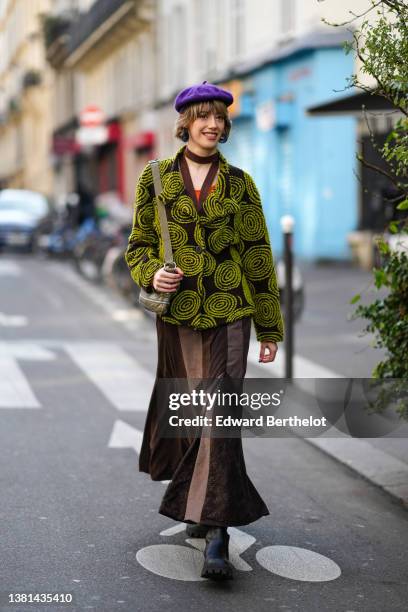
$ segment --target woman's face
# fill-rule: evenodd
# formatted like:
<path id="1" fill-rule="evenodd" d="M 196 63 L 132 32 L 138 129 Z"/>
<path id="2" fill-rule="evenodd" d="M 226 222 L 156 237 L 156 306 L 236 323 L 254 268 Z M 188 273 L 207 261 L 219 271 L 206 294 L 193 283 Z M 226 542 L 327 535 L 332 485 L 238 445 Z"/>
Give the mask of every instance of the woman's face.
<path id="1" fill-rule="evenodd" d="M 189 144 L 193 143 L 198 147 L 208 150 L 212 150 L 216 147 L 225 127 L 225 120 L 223 116 L 210 111 L 204 110 L 199 113 L 197 118 L 189 125 Z"/>

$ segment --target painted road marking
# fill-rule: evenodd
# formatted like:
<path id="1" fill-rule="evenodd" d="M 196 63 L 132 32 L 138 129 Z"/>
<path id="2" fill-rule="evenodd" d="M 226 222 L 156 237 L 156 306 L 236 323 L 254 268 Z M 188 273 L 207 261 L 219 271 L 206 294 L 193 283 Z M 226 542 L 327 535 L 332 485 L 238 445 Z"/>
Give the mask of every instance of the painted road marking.
<path id="1" fill-rule="evenodd" d="M 132 448 L 139 456 L 143 438 L 143 432 L 123 421 L 116 420 L 108 443 L 108 448 Z M 161 482 L 166 485 L 171 481 L 169 480 L 162 480 Z"/>
<path id="2" fill-rule="evenodd" d="M 207 579 L 200 577 L 203 563 L 203 557 L 200 551 L 193 548 L 179 545 L 160 544 L 144 547 L 136 553 L 136 560 L 146 569 L 157 575 L 175 580 L 190 581 L 202 581 Z"/>
<path id="3" fill-rule="evenodd" d="M 15 262 L 16 261 L 4 259 L 0 261 L 0 276 L 21 276 L 22 272 L 22 267 Z"/>
<path id="4" fill-rule="evenodd" d="M 149 384 L 153 385 L 153 376 L 119 346 L 113 343 L 80 343 L 65 343 L 64 348 L 78 367 L 82 369 L 90 379 L 102 392 L 115 407 L 119 410 L 146 412 L 150 400 L 151 392 Z"/>
<path id="5" fill-rule="evenodd" d="M 11 327 L 19 327 L 27 325 L 28 322 L 27 317 L 20 315 L 9 315 L 5 313 L 0 312 L 0 326 Z"/>
<path id="6" fill-rule="evenodd" d="M 116 344 L 95 342 L 83 343 L 73 343 L 49 341 L 53 348 L 62 348 L 91 381 L 101 391 L 117 410 L 124 410 L 136 412 L 146 412 L 149 405 L 154 379 L 150 373 L 139 365 L 137 361 Z M 41 404 L 35 396 L 28 381 L 17 362 L 19 360 L 43 361 L 56 360 L 56 355 L 43 345 L 24 341 L 0 342 L 0 408 L 40 408 Z M 47 340 L 42 343 L 47 346 Z"/>
<path id="7" fill-rule="evenodd" d="M 139 455 L 143 437 L 143 432 L 125 422 L 120 420 L 116 420 L 109 440 L 108 447 L 111 448 L 133 448 L 138 455 Z"/>
<path id="8" fill-rule="evenodd" d="M 294 378 L 343 378 L 342 375 L 299 355 L 294 355 L 293 362 L 293 374 Z M 281 378 L 285 378 L 285 351 L 282 344 L 280 344 L 274 362 L 268 365 L 271 367 L 270 371 L 272 377 Z M 268 367 L 267 365 L 258 363 L 260 343 L 253 338 L 250 342 L 248 357 L 248 362 L 260 368 Z"/>
<path id="9" fill-rule="evenodd" d="M 170 527 L 162 531 L 161 531 L 159 535 L 167 537 L 170 536 L 174 535 L 185 530 L 186 524 L 184 523 L 177 523 L 177 524 Z"/>
<path id="10" fill-rule="evenodd" d="M 11 356 L 16 359 L 38 361 L 47 361 L 54 360 L 56 357 L 53 352 L 37 344 L 30 341 L 5 341 L 0 343 L 0 355 Z"/>
<path id="11" fill-rule="evenodd" d="M 144 321 L 145 319 L 144 315 L 140 309 L 132 308 L 128 308 L 126 309 L 122 308 L 120 309 L 113 310 L 112 314 L 112 318 L 116 321 L 125 322 L 133 320 L 140 321 Z"/>
<path id="12" fill-rule="evenodd" d="M 256 559 L 263 568 L 272 573 L 293 580 L 313 582 L 322 582 L 337 579 L 341 574 L 340 567 L 329 558 L 314 551 L 292 546 L 268 546 L 263 548 L 256 553 Z M 196 556 L 190 547 L 172 544 L 158 544 L 145 547 L 136 553 L 136 560 L 146 569 L 157 575 L 175 580 L 190 581 L 202 581 L 200 574 L 203 563 L 203 555 Z M 233 566 L 239 571 L 250 571 L 254 569 L 240 557 L 247 550 L 257 541 L 254 537 L 241 530 L 230 526 L 227 531 L 230 535 L 229 550 L 229 558 Z M 191 538 L 184 541 L 202 554 L 205 549 L 205 538 Z M 180 523 L 161 532 L 160 535 L 171 536 L 185 530 L 185 523 Z"/>
<path id="13" fill-rule="evenodd" d="M 0 408 L 39 408 L 42 406 L 35 396 L 25 376 L 19 366 L 13 358 L 0 355 L 0 370 L 1 374 L 0 383 Z"/>
<path id="14" fill-rule="evenodd" d="M 319 582 L 330 581 L 338 578 L 341 574 L 341 569 L 335 562 L 327 557 L 316 552 L 302 548 L 291 546 L 269 546 L 257 551 L 256 558 L 259 564 L 267 570 L 280 576 L 294 580 L 312 582 Z"/>
<path id="15" fill-rule="evenodd" d="M 0 342 L 0 408 L 41 408 L 41 405 L 33 392 L 27 379 L 16 360 L 41 361 L 50 361 L 56 358 L 54 353 L 39 346 L 28 343 Z"/>
<path id="16" fill-rule="evenodd" d="M 228 532 L 230 535 L 229 551 L 231 563 L 240 571 L 251 571 L 252 567 L 240 557 L 256 540 L 253 536 L 245 532 L 234 527 L 229 527 Z M 185 523 L 179 523 L 160 532 L 161 536 L 169 537 L 178 533 L 185 531 L 186 525 Z M 186 542 L 204 553 L 205 545 L 205 538 L 187 538 Z"/>
<path id="17" fill-rule="evenodd" d="M 150 330 L 146 323 L 146 318 L 141 309 L 133 307 L 129 307 L 129 302 L 119 294 L 105 288 L 103 289 L 87 282 L 71 269 L 64 265 L 58 262 L 50 262 L 49 270 L 57 274 L 59 279 L 69 283 L 74 286 L 93 303 L 110 316 L 112 319 L 125 327 L 133 333 L 139 333 L 142 329 L 144 334 Z M 151 338 L 154 339 L 155 333 L 152 327 L 151 332 Z"/>

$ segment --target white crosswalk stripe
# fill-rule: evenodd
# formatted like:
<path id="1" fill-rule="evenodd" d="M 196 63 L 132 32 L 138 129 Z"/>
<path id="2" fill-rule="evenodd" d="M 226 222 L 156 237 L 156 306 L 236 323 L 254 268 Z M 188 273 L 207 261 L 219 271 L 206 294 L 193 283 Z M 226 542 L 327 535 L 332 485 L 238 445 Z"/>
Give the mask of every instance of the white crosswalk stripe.
<path id="1" fill-rule="evenodd" d="M 114 406 L 118 410 L 145 412 L 149 403 L 153 379 L 151 374 L 143 368 L 128 354 L 119 346 L 113 343 L 100 343 L 96 345 L 92 343 L 66 343 L 64 348 L 74 362 L 85 372 L 88 377 L 100 390 Z"/>
<path id="2" fill-rule="evenodd" d="M 17 360 L 38 361 L 47 361 L 55 359 L 54 353 L 37 345 L 28 343 L 6 342 L 0 342 L 0 408 L 41 408 L 41 404 L 33 392 L 29 383 Z"/>
<path id="3" fill-rule="evenodd" d="M 114 424 L 108 445 L 109 448 L 133 448 L 138 455 L 142 444 L 143 435 L 141 431 L 125 422 L 117 420 Z"/>
<path id="4" fill-rule="evenodd" d="M 11 260 L 4 259 L 0 261 L 0 276 L 21 276 L 22 272 L 21 266 L 16 262 Z"/>
<path id="5" fill-rule="evenodd" d="M 9 327 L 20 327 L 25 326 L 29 323 L 27 317 L 20 315 L 10 315 L 6 313 L 0 312 L 0 326 Z"/>
<path id="6" fill-rule="evenodd" d="M 300 355 L 295 354 L 293 360 L 293 376 L 298 379 L 317 378 L 343 378 L 342 375 L 327 368 Z M 285 378 L 285 349 L 281 343 L 274 361 L 270 366 L 270 376 L 277 378 Z M 258 362 L 260 343 L 253 337 L 250 342 L 248 357 L 248 363 L 263 369 L 266 367 Z"/>
<path id="7" fill-rule="evenodd" d="M 57 359 L 56 354 L 47 348 L 48 343 L 51 347 L 64 350 L 85 375 L 99 390 L 118 411 L 146 412 L 150 399 L 154 379 L 153 375 L 140 365 L 137 360 L 115 343 L 88 342 L 42 342 L 10 341 L 0 343 L 0 408 L 41 408 L 41 403 L 34 393 L 18 361 L 47 361 Z"/>

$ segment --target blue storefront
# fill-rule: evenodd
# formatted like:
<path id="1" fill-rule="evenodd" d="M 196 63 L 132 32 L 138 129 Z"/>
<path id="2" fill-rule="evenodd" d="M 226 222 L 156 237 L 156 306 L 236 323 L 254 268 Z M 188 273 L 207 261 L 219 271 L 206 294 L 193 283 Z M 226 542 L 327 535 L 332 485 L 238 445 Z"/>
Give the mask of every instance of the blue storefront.
<path id="1" fill-rule="evenodd" d="M 279 256 L 282 250 L 280 219 L 284 214 L 291 214 L 295 220 L 295 234 L 294 247 L 296 256 L 307 260 L 326 259 L 350 259 L 347 234 L 356 228 L 358 217 L 358 188 L 356 176 L 356 120 L 349 117 L 311 117 L 305 112 L 308 107 L 339 96 L 354 68 L 353 55 L 346 55 L 340 41 L 347 38 L 347 32 L 342 38 L 324 35 L 318 35 L 299 41 L 292 47 L 233 80 L 233 88 L 238 94 L 232 117 L 233 125 L 230 140 L 220 147 L 230 161 L 251 173 L 259 187 L 267 220 L 274 253 Z"/>

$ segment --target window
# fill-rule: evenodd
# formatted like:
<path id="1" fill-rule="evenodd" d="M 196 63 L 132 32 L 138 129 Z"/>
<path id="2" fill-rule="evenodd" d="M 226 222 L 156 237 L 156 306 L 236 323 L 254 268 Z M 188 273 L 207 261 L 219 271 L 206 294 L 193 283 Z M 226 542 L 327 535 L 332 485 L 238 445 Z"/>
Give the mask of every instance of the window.
<path id="1" fill-rule="evenodd" d="M 295 0 L 281 0 L 281 34 L 288 34 L 292 33 L 295 27 Z"/>
<path id="2" fill-rule="evenodd" d="M 203 58 L 204 39 L 203 34 L 203 21 L 204 17 L 203 4 L 202 0 L 195 0 L 194 5 L 194 41 L 193 50 L 195 54 L 195 67 L 198 75 L 202 75 L 205 69 Z"/>
<path id="3" fill-rule="evenodd" d="M 184 6 L 176 5 L 168 14 L 163 17 L 161 32 L 159 35 L 159 53 L 161 49 L 164 74 L 164 79 L 167 85 L 166 89 L 172 92 L 176 89 L 183 85 L 185 77 L 186 59 L 186 18 Z"/>
<path id="4" fill-rule="evenodd" d="M 243 52 L 245 48 L 245 26 L 244 28 L 245 20 L 245 0 L 231 0 L 231 54 L 232 58 L 239 57 Z"/>
<path id="5" fill-rule="evenodd" d="M 1 20 L 4 16 L 6 12 L 7 4 L 7 0 L 0 0 L 0 18 Z"/>
<path id="6" fill-rule="evenodd" d="M 168 16 L 163 14 L 159 14 L 155 36 L 155 49 L 154 51 L 157 55 L 157 66 L 158 88 L 158 93 L 160 98 L 169 88 L 169 83 L 170 79 L 169 72 L 170 67 L 169 63 L 170 55 L 170 42 L 169 37 L 170 29 Z"/>
<path id="7" fill-rule="evenodd" d="M 204 43 L 205 55 L 205 65 L 204 67 L 206 74 L 211 73 L 215 69 L 216 63 L 216 47 L 217 33 L 216 29 L 217 25 L 218 12 L 217 7 L 218 3 L 214 2 L 214 0 L 207 0 L 204 16 L 204 19 L 201 26 L 203 28 L 205 41 Z"/>
<path id="8" fill-rule="evenodd" d="M 170 33 L 171 47 L 171 57 L 173 66 L 172 77 L 172 86 L 176 88 L 183 85 L 185 78 L 186 59 L 185 61 L 186 51 L 185 47 L 186 43 L 186 19 L 184 7 L 179 5 L 175 7 L 171 16 L 171 21 L 172 25 Z"/>
<path id="9" fill-rule="evenodd" d="M 131 99 L 131 106 L 139 104 L 140 79 L 141 69 L 139 47 L 138 40 L 132 40 L 129 46 L 130 51 L 129 66 L 130 93 Z"/>

